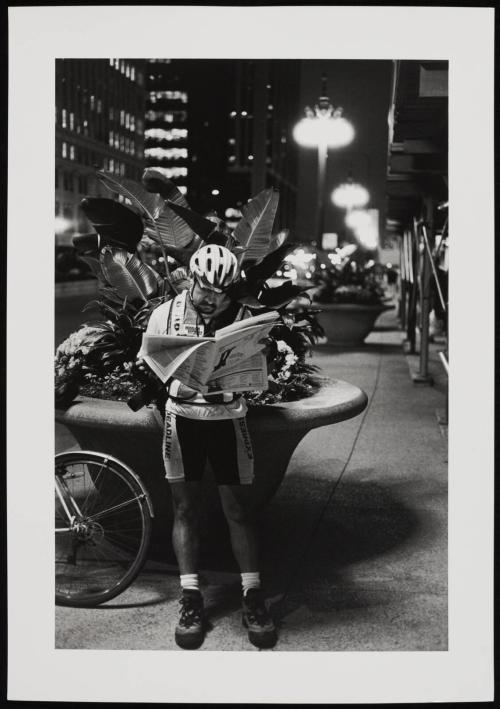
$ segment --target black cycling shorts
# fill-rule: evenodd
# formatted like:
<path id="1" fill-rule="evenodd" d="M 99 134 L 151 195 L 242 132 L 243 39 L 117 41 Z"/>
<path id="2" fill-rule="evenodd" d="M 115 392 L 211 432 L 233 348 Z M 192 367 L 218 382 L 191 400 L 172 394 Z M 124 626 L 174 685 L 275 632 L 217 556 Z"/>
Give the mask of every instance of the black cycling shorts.
<path id="1" fill-rule="evenodd" d="M 239 485 L 252 483 L 254 475 L 252 446 L 245 418 L 219 420 L 199 419 L 189 419 L 167 410 L 165 414 L 163 445 L 163 455 L 167 480 L 171 482 L 184 481 L 201 481 L 207 461 L 211 464 L 217 484 Z"/>

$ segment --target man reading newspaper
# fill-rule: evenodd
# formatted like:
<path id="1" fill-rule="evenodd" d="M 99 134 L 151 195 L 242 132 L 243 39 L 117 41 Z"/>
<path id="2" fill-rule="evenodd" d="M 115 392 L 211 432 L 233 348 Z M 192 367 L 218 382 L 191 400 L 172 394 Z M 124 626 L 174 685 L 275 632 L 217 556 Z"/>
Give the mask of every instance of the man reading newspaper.
<path id="1" fill-rule="evenodd" d="M 254 474 L 252 446 L 245 418 L 247 406 L 244 398 L 235 392 L 266 387 L 265 336 L 277 314 L 269 315 L 246 331 L 244 326 L 245 309 L 230 300 L 226 290 L 240 277 L 236 256 L 225 247 L 211 244 L 202 247 L 191 257 L 190 268 L 193 279 L 192 287 L 155 309 L 150 318 L 139 355 L 156 371 L 168 389 L 165 417 L 163 452 L 167 480 L 170 484 L 174 508 L 173 545 L 179 566 L 181 590 L 179 621 L 175 630 L 175 639 L 180 648 L 197 649 L 204 641 L 205 627 L 203 603 L 198 576 L 198 552 L 199 544 L 198 509 L 201 477 L 207 460 L 211 463 L 218 486 L 222 506 L 229 526 L 232 549 L 241 571 L 243 623 L 248 630 L 249 640 L 259 648 L 275 646 L 277 638 L 276 629 L 267 609 L 261 586 L 256 529 L 250 513 L 250 489 Z M 176 351 L 164 343 L 176 336 L 180 348 Z"/>

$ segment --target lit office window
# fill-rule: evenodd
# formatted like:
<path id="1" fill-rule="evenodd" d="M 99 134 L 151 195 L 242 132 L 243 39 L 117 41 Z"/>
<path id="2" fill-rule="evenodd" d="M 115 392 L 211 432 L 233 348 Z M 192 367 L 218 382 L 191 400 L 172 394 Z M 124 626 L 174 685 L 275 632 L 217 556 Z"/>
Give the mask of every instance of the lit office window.
<path id="1" fill-rule="evenodd" d="M 99 99 L 97 102 L 97 113 L 100 114 L 102 113 L 102 101 Z"/>
<path id="2" fill-rule="evenodd" d="M 130 67 L 128 63 L 126 63 L 125 70 L 125 74 L 128 79 L 130 76 Z"/>
<path id="3" fill-rule="evenodd" d="M 125 147 L 124 135 L 120 136 L 120 145 L 119 143 L 120 150 L 124 151 Z"/>
<path id="4" fill-rule="evenodd" d="M 135 130 L 135 118 L 132 114 L 130 117 L 130 129 L 133 133 Z"/>
<path id="5" fill-rule="evenodd" d="M 114 144 L 114 135 L 113 131 L 110 131 L 109 134 L 109 144 L 112 148 Z"/>
<path id="6" fill-rule="evenodd" d="M 70 147 L 70 158 L 71 160 L 75 160 L 75 148 L 72 144 Z"/>
<path id="7" fill-rule="evenodd" d="M 109 60 L 110 66 L 114 66 L 114 59 L 110 58 Z"/>
<path id="8" fill-rule="evenodd" d="M 67 158 L 67 144 L 68 143 L 64 142 L 62 144 L 62 156 L 63 158 Z"/>
<path id="9" fill-rule="evenodd" d="M 127 113 L 125 113 L 125 127 L 128 129 L 130 125 L 130 115 L 127 111 Z"/>
<path id="10" fill-rule="evenodd" d="M 62 109 L 61 116 L 61 124 L 63 128 L 67 128 L 67 111 L 66 109 Z"/>
<path id="11" fill-rule="evenodd" d="M 125 72 L 125 62 L 122 60 L 120 63 L 120 70 L 122 74 Z"/>
<path id="12" fill-rule="evenodd" d="M 130 77 L 133 82 L 135 79 L 135 69 L 132 65 L 132 68 L 131 66 Z"/>
<path id="13" fill-rule="evenodd" d="M 118 133 L 115 133 L 115 137 L 114 146 L 116 149 L 119 149 L 120 142 L 119 135 Z"/>
<path id="14" fill-rule="evenodd" d="M 122 110 L 120 112 L 120 125 L 123 126 L 125 122 L 125 112 L 126 111 Z"/>
<path id="15" fill-rule="evenodd" d="M 96 96 L 92 95 L 90 97 L 90 106 L 91 110 L 94 110 L 95 108 L 95 97 Z"/>
<path id="16" fill-rule="evenodd" d="M 109 159 L 109 170 L 113 172 L 114 170 L 114 159 L 110 158 L 112 159 Z"/>
<path id="17" fill-rule="evenodd" d="M 72 111 L 69 115 L 69 124 L 70 130 L 74 130 L 74 121 L 75 117 L 73 112 Z"/>
<path id="18" fill-rule="evenodd" d="M 130 147 L 130 153 L 133 155 L 135 155 L 135 143 L 132 139 Z"/>
<path id="19" fill-rule="evenodd" d="M 145 131 L 145 138 L 152 138 L 158 140 L 174 141 L 183 139 L 187 138 L 188 133 L 187 129 L 175 128 L 170 129 L 156 128 L 150 128 Z"/>
<path id="20" fill-rule="evenodd" d="M 186 148 L 171 148 L 167 149 L 159 147 L 153 147 L 149 148 L 146 148 L 144 152 L 145 156 L 160 159 L 169 160 L 173 160 L 184 159 L 188 157 L 188 153 Z"/>
<path id="21" fill-rule="evenodd" d="M 120 64 L 119 59 L 115 59 L 114 62 L 115 69 L 119 70 Z"/>

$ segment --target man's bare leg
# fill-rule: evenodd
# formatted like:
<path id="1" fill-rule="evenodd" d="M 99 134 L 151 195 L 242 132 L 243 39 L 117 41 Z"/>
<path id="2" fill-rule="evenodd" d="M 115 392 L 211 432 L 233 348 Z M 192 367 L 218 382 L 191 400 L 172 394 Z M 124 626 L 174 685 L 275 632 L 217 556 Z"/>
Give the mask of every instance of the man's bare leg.
<path id="1" fill-rule="evenodd" d="M 258 542 L 255 524 L 251 511 L 251 485 L 219 485 L 219 493 L 224 513 L 228 523 L 232 548 L 234 555 L 242 573 L 247 572 L 257 572 L 259 568 L 259 561 Z"/>
<path id="2" fill-rule="evenodd" d="M 170 485 L 174 510 L 174 520 L 172 536 L 173 547 L 178 562 L 182 592 L 180 602 L 181 606 L 179 620 L 175 630 L 175 639 L 177 644 L 184 649 L 196 649 L 203 643 L 205 632 L 205 622 L 202 596 L 199 590 L 198 571 L 199 539 L 199 529 L 198 525 L 199 515 L 200 482 L 177 482 Z"/>
<path id="3" fill-rule="evenodd" d="M 200 493 L 201 484 L 197 482 L 188 482 L 180 481 L 170 483 L 174 512 L 174 518 L 172 534 L 172 542 L 181 575 L 188 574 L 194 574 L 198 572 L 199 543 L 199 515 Z"/>

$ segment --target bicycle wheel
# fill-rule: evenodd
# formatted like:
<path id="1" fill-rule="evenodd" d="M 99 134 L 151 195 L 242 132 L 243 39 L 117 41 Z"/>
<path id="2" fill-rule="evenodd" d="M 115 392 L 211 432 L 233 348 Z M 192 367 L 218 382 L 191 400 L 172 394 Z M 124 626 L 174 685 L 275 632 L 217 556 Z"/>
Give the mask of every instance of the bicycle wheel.
<path id="1" fill-rule="evenodd" d="M 151 533 L 153 511 L 147 491 L 133 471 L 118 460 L 95 452 L 77 451 L 55 455 L 55 573 L 56 605 L 87 607 L 97 605 L 115 597 L 129 586 L 136 577 L 145 560 Z"/>

